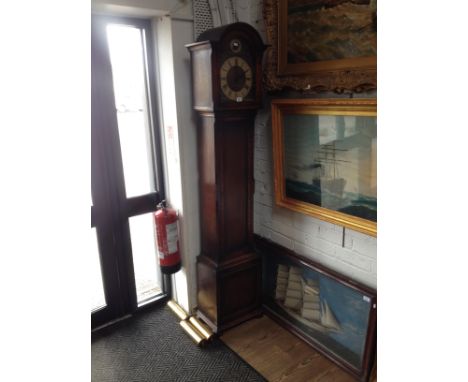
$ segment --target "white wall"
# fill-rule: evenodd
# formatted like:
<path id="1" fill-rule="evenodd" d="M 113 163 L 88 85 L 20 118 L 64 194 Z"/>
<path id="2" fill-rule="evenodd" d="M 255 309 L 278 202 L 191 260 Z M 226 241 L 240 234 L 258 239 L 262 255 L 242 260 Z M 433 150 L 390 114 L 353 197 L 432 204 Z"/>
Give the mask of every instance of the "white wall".
<path id="1" fill-rule="evenodd" d="M 101 12 L 113 14 L 118 14 L 128 16 L 141 17 L 145 18 L 169 14 L 173 17 L 192 19 L 193 15 L 191 1 L 185 0 L 103 0 L 92 0 L 92 8 L 93 12 Z"/>
<path id="2" fill-rule="evenodd" d="M 172 23 L 176 100 L 180 161 L 180 173 L 182 200 L 180 207 L 181 248 L 183 255 L 183 270 L 176 275 L 177 301 L 188 310 L 192 310 L 196 305 L 197 298 L 196 287 L 196 258 L 200 253 L 200 234 L 198 178 L 197 143 L 197 133 L 195 116 L 192 103 L 191 70 L 190 56 L 184 45 L 193 42 L 193 23 L 174 19 Z M 186 294 L 185 301 L 181 298 Z"/>
<path id="3" fill-rule="evenodd" d="M 259 0 L 233 0 L 232 2 L 239 21 L 245 22 L 256 28 L 265 43 L 266 39 L 263 17 L 263 1 Z"/>
<path id="4" fill-rule="evenodd" d="M 174 298 L 187 310 L 193 309 L 196 304 L 196 280 L 195 261 L 200 249 L 198 203 L 198 177 L 196 137 L 196 127 L 193 120 L 191 82 L 190 57 L 184 45 L 193 42 L 193 23 L 185 20 L 176 20 L 166 17 L 161 17 L 153 20 L 153 26 L 157 40 L 157 60 L 159 64 L 160 79 L 161 125 L 165 153 L 164 157 L 166 197 L 169 202 L 179 213 L 180 245 L 183 269 L 175 275 L 174 283 L 175 289 Z"/>

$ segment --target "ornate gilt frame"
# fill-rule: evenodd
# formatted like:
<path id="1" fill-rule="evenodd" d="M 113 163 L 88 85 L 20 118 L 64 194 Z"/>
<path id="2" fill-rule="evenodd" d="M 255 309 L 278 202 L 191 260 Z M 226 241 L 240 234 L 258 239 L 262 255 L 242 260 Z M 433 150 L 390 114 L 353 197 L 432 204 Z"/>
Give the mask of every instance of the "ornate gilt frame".
<path id="1" fill-rule="evenodd" d="M 306 92 L 312 92 L 333 91 L 338 93 L 353 92 L 358 93 L 377 89 L 377 64 L 376 57 L 347 59 L 301 64 L 287 65 L 285 52 L 286 46 L 286 33 L 279 33 L 287 28 L 285 19 L 287 0 L 263 0 L 263 10 L 267 39 L 270 46 L 266 53 L 264 74 L 265 88 L 269 91 L 278 91 L 286 88 Z"/>
<path id="2" fill-rule="evenodd" d="M 276 204 L 283 207 L 312 216 L 325 221 L 342 226 L 373 236 L 377 237 L 377 223 L 366 219 L 354 216 L 341 212 L 328 209 L 300 200 L 286 196 L 284 169 L 284 131 L 283 116 L 286 112 L 290 114 L 327 115 L 377 116 L 377 103 L 376 99 L 276 99 L 272 101 L 272 135 L 274 166 L 274 177 L 275 199 Z"/>

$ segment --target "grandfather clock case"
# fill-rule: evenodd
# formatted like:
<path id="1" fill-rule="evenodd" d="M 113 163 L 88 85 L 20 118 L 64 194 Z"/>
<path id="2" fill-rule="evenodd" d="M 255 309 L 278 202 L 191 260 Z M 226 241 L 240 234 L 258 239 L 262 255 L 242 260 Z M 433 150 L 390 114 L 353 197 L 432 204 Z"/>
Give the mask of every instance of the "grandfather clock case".
<path id="1" fill-rule="evenodd" d="M 198 316 L 203 319 L 217 334 L 261 313 L 261 257 L 253 250 L 253 137 L 255 114 L 261 103 L 262 96 L 261 81 L 261 66 L 263 53 L 266 47 L 255 29 L 246 23 L 235 23 L 206 31 L 200 35 L 196 42 L 187 46 L 191 54 L 194 108 L 198 115 L 198 152 L 201 228 L 201 253 L 197 259 Z"/>

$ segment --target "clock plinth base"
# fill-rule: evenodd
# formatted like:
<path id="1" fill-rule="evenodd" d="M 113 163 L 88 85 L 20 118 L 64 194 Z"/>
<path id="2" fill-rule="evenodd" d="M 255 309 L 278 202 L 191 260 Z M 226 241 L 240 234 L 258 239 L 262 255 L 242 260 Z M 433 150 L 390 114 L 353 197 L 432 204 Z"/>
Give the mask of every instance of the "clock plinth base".
<path id="1" fill-rule="evenodd" d="M 197 258 L 198 309 L 197 314 L 214 332 L 218 334 L 249 319 L 262 314 L 261 303 L 261 259 L 259 255 L 253 252 L 233 255 L 227 260 L 217 263 L 207 256 L 201 255 Z"/>

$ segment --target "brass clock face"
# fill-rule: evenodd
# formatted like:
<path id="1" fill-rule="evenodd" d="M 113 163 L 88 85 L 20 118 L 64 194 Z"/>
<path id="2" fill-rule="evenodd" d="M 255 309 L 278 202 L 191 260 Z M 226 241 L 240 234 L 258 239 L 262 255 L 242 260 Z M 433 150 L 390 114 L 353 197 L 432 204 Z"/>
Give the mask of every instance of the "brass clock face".
<path id="1" fill-rule="evenodd" d="M 220 70 L 220 81 L 223 94 L 230 100 L 238 102 L 242 102 L 249 93 L 253 83 L 252 70 L 248 63 L 242 58 L 237 56 L 233 56 L 226 59 L 223 63 Z"/>

